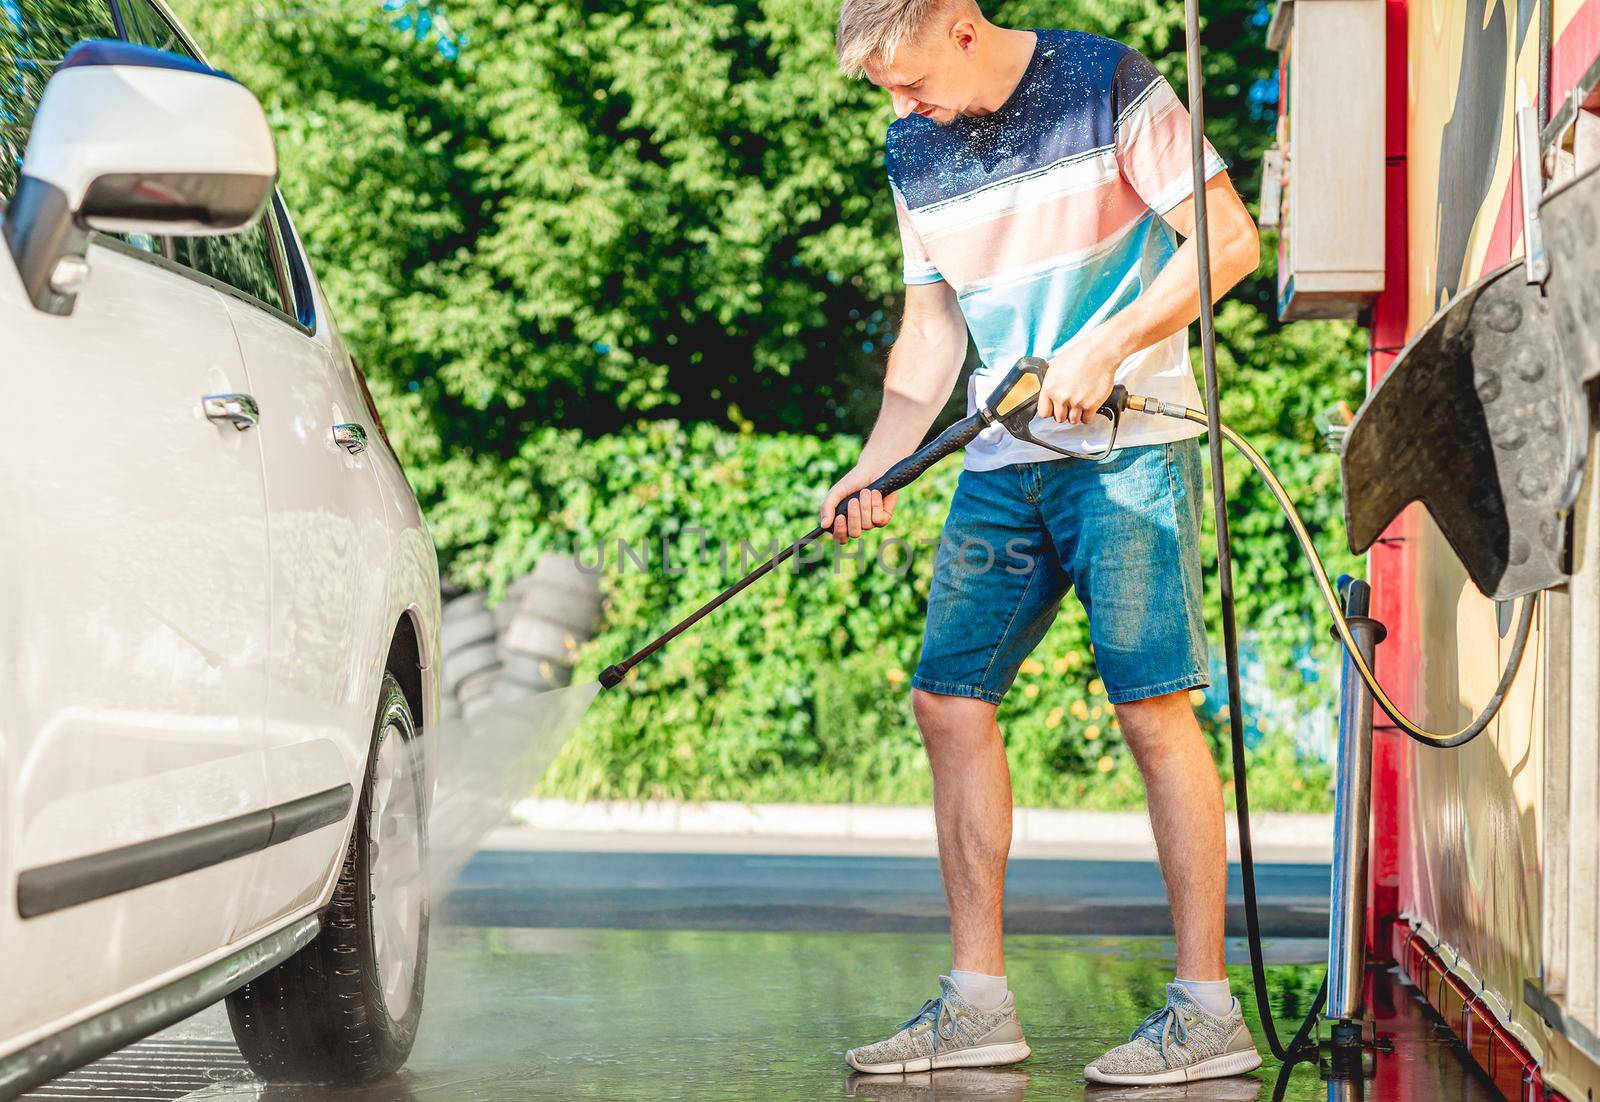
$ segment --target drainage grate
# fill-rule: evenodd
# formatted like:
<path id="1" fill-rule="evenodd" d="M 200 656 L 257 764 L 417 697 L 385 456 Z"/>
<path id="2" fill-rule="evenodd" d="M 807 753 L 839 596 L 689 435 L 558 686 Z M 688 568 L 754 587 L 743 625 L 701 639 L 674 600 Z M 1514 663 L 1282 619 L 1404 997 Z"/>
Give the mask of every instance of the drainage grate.
<path id="1" fill-rule="evenodd" d="M 245 1061 L 232 1041 L 151 1037 L 72 1072 L 23 1096 L 23 1101 L 116 1099 L 120 1102 L 168 1102 L 219 1083 L 248 1081 L 251 1077 Z"/>

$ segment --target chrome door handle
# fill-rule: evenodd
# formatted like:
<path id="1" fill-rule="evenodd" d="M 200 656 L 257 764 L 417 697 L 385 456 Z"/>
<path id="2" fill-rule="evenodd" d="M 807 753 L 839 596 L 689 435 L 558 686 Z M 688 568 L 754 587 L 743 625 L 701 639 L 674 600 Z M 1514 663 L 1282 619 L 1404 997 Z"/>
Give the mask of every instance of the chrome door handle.
<path id="1" fill-rule="evenodd" d="M 242 393 L 225 393 L 204 396 L 202 400 L 205 416 L 214 422 L 231 424 L 238 430 L 242 431 L 258 424 L 260 417 L 259 405 L 251 395 Z"/>
<path id="2" fill-rule="evenodd" d="M 352 455 L 362 451 L 367 447 L 368 439 L 365 428 L 357 423 L 344 423 L 334 425 L 332 431 L 334 443 Z"/>

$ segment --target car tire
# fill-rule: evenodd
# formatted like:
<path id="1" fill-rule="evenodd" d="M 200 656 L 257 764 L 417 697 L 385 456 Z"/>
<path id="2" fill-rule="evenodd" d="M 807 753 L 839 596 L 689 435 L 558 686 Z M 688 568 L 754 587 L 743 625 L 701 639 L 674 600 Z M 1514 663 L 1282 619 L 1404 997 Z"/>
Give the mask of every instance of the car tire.
<path id="1" fill-rule="evenodd" d="M 551 623 L 531 616 L 523 615 L 514 620 L 500 641 L 500 646 L 505 656 L 523 655 L 551 661 L 559 665 L 570 666 L 574 664 L 582 637 L 587 639 L 587 633 L 579 633 L 563 625 Z"/>
<path id="2" fill-rule="evenodd" d="M 455 692 L 455 699 L 462 704 L 477 697 L 490 694 L 501 675 L 501 667 L 497 664 L 494 668 L 479 672 L 462 679 Z"/>
<path id="3" fill-rule="evenodd" d="M 514 653 L 507 656 L 499 674 L 499 683 L 514 683 L 529 691 L 536 692 L 563 687 L 570 683 L 572 674 L 570 667 L 549 659 L 527 654 Z"/>
<path id="4" fill-rule="evenodd" d="M 421 1014 L 426 971 L 429 915 L 427 860 L 426 781 L 414 718 L 397 679 L 385 674 L 366 772 L 351 840 L 318 938 L 290 959 L 228 996 L 227 1010 L 238 1047 L 258 1078 L 269 1081 L 366 1082 L 389 1076 L 402 1065 L 411 1051 Z"/>
<path id="5" fill-rule="evenodd" d="M 495 640 L 498 630 L 494 614 L 482 609 L 466 613 L 442 623 L 440 649 L 447 656 L 476 643 Z"/>
<path id="6" fill-rule="evenodd" d="M 444 693 L 456 693 L 466 680 L 476 674 L 497 670 L 502 662 L 496 642 L 491 640 L 470 645 L 457 651 L 446 653 L 442 665 L 441 688 Z"/>
<path id="7" fill-rule="evenodd" d="M 470 720 L 496 706 L 499 702 L 496 697 L 495 689 L 492 689 L 485 693 L 463 700 L 461 704 L 462 719 Z"/>
<path id="8" fill-rule="evenodd" d="M 441 618 L 443 622 L 449 622 L 487 609 L 487 593 L 483 591 L 474 591 L 449 600 L 443 604 Z"/>
<path id="9" fill-rule="evenodd" d="M 532 577 L 535 581 L 580 594 L 591 594 L 598 595 L 600 587 L 599 569 L 589 570 L 582 567 L 573 555 L 557 553 L 543 555 L 535 565 Z"/>
<path id="10" fill-rule="evenodd" d="M 507 585 L 502 601 L 494 607 L 493 615 L 497 631 L 503 631 L 520 607 L 523 595 L 533 582 L 533 575 L 530 571 L 515 578 Z"/>
<path id="11" fill-rule="evenodd" d="M 518 618 L 531 618 L 561 625 L 586 636 L 591 635 L 602 610 L 601 599 L 598 593 L 581 593 L 552 583 L 537 581 L 527 587 L 521 596 L 521 604 L 508 624 Z"/>

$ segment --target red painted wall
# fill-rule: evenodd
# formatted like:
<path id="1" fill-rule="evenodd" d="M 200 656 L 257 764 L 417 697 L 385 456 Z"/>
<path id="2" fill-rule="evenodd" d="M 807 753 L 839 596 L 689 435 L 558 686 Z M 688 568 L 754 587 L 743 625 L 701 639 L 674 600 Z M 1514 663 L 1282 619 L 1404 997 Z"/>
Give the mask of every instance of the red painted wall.
<path id="1" fill-rule="evenodd" d="M 1408 299 L 1406 168 L 1407 106 L 1407 21 L 1405 0 L 1388 0 L 1386 7 L 1386 54 L 1386 286 L 1371 308 L 1369 382 L 1374 385 L 1394 361 L 1409 334 Z M 1402 800 L 1403 735 L 1394 729 L 1382 712 L 1375 715 L 1373 769 L 1372 820 L 1367 911 L 1368 955 L 1380 959 L 1388 958 L 1391 944 L 1391 927 L 1398 910 L 1400 835 L 1408 824 Z M 1405 535 L 1408 516 L 1404 514 L 1369 553 L 1369 574 L 1374 594 L 1373 614 L 1388 628 L 1387 639 L 1376 650 L 1376 673 L 1402 708 L 1410 709 L 1408 671 L 1416 669 L 1414 618 L 1407 615 L 1410 572 Z"/>
<path id="2" fill-rule="evenodd" d="M 1550 91 L 1553 114 L 1560 99 L 1568 94 L 1593 61 L 1600 55 L 1600 0 L 1586 0 L 1556 37 L 1551 53 Z"/>

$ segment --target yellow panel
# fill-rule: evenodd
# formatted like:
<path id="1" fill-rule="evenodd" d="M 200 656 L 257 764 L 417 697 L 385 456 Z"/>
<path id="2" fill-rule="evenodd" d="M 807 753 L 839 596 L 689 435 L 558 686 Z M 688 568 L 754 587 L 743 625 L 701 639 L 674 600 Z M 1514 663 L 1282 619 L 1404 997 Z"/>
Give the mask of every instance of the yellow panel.
<path id="1" fill-rule="evenodd" d="M 1422 921 L 1459 962 L 1455 970 L 1482 992 L 1516 1036 L 1569 1084 L 1600 1085 L 1596 1066 L 1553 1034 L 1523 1002 L 1523 981 L 1541 976 L 1540 858 L 1543 751 L 1538 635 L 1534 636 L 1522 674 L 1496 724 L 1470 746 L 1448 751 L 1409 746 L 1403 771 L 1411 830 L 1403 843 L 1401 909 Z M 1536 101 L 1538 9 L 1505 0 L 1413 0 L 1408 6 L 1409 70 L 1407 186 L 1410 319 L 1420 326 L 1468 283 L 1520 251 L 1520 211 L 1513 211 L 1514 117 L 1518 104 Z M 1499 637 L 1494 605 L 1475 590 L 1431 520 L 1417 510 L 1405 529 L 1417 545 L 1412 611 L 1424 655 L 1415 694 L 1431 727 L 1449 729 L 1464 723 L 1482 707 L 1497 680 L 1510 642 Z M 1579 1 L 1558 0 L 1557 27 Z"/>
<path id="2" fill-rule="evenodd" d="M 1407 744 L 1400 780 L 1410 829 L 1402 841 L 1400 907 L 1438 938 L 1444 955 L 1545 1067 L 1547 1080 L 1575 1099 L 1600 1093 L 1600 1067 L 1543 1023 L 1523 1001 L 1523 982 L 1540 980 L 1543 736 L 1540 616 L 1518 681 L 1496 725 L 1469 746 L 1445 752 Z M 1406 195 L 1408 229 L 1408 316 L 1414 326 L 1425 324 L 1455 293 L 1521 250 L 1519 196 L 1513 186 L 1516 107 L 1537 101 L 1539 1 L 1495 0 L 1409 0 L 1406 7 L 1408 68 Z M 1494 605 L 1472 588 L 1449 546 L 1424 512 L 1413 506 L 1400 529 L 1412 543 L 1405 560 L 1414 568 L 1405 616 L 1418 635 L 1421 657 L 1411 697 L 1430 726 L 1449 730 L 1471 719 L 1491 693 L 1510 643 L 1498 635 Z M 1555 42 L 1585 6 L 1600 0 L 1550 0 Z"/>
<path id="3" fill-rule="evenodd" d="M 1410 281 L 1408 306 L 1411 318 L 1420 325 L 1464 286 L 1520 249 L 1520 214 L 1503 221 L 1516 197 L 1511 187 L 1514 147 L 1514 113 L 1519 102 L 1537 102 L 1538 0 L 1525 0 L 1521 8 L 1510 0 L 1414 0 L 1407 6 L 1409 86 L 1407 182 Z"/>

